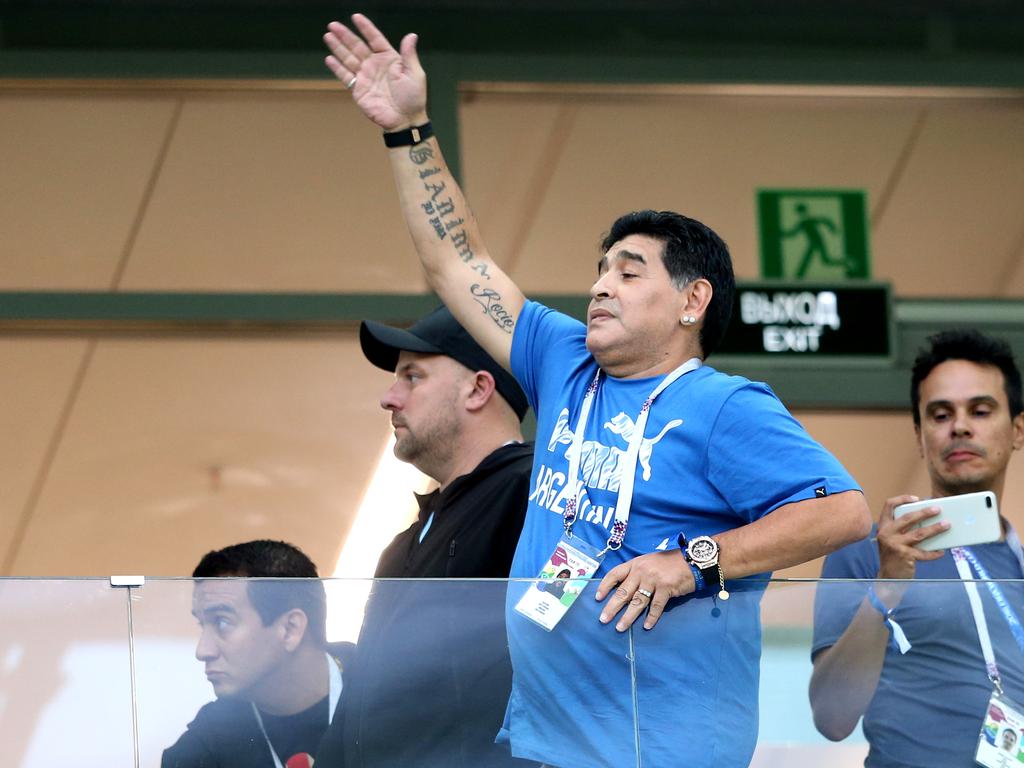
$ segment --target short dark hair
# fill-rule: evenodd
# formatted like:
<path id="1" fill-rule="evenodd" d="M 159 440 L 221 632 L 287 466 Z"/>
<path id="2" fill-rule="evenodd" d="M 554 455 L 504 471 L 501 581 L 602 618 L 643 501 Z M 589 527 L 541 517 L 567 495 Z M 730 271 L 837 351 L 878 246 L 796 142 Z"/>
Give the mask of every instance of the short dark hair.
<path id="1" fill-rule="evenodd" d="M 1007 342 L 986 335 L 974 329 L 945 330 L 927 338 L 929 346 L 919 351 L 913 365 L 910 392 L 915 426 L 920 426 L 920 384 L 939 364 L 951 360 L 964 360 L 978 364 L 994 366 L 1002 372 L 1011 419 L 1024 412 L 1021 374 L 1016 364 L 1012 350 Z"/>
<path id="2" fill-rule="evenodd" d="M 266 540 L 254 540 L 233 545 L 209 552 L 202 558 L 192 574 L 194 578 L 239 577 L 274 580 L 254 580 L 247 583 L 248 597 L 266 626 L 288 611 L 297 608 L 306 614 L 312 638 L 320 645 L 326 644 L 326 594 L 315 565 L 298 547 L 282 541 Z M 298 579 L 289 583 L 282 579 Z"/>
<path id="3" fill-rule="evenodd" d="M 633 234 L 646 235 L 660 240 L 664 243 L 663 262 L 676 288 L 681 289 L 694 280 L 700 278 L 708 279 L 713 289 L 713 296 L 706 313 L 700 335 L 701 348 L 705 359 L 716 348 L 727 330 L 732 312 L 735 294 L 735 279 L 731 259 L 727 245 L 714 231 L 701 222 L 672 211 L 641 210 L 625 214 L 616 220 L 600 245 L 604 254 L 616 243 Z"/>

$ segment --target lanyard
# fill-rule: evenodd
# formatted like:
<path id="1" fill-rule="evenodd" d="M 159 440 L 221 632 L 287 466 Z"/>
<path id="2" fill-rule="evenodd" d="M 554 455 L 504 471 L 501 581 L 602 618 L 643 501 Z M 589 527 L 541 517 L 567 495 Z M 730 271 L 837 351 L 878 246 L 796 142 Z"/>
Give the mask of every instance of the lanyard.
<path id="1" fill-rule="evenodd" d="M 957 569 L 966 591 L 970 605 L 989 679 L 993 682 L 998 693 L 1002 693 L 1000 677 L 978 589 L 971 572 L 971 565 L 980 579 L 985 581 L 994 601 L 1002 614 L 1022 652 L 1024 652 L 1024 629 L 1016 613 L 1010 605 L 998 584 L 994 583 L 987 571 L 972 551 L 966 547 L 951 548 L 951 550 Z M 1015 530 L 1011 527 L 1007 535 L 1007 541 L 1024 573 L 1024 552 Z"/>
<path id="2" fill-rule="evenodd" d="M 329 672 L 328 725 L 333 721 L 335 711 L 342 689 L 342 681 L 341 672 L 338 664 L 329 654 L 325 654 L 327 659 Z M 262 734 L 267 743 L 276 768 L 284 768 L 273 746 L 265 729 L 262 718 L 256 705 L 252 702 L 252 708 Z"/>
<path id="3" fill-rule="evenodd" d="M 692 358 L 666 375 L 645 400 L 635 421 L 632 433 L 628 439 L 628 446 L 620 467 L 619 489 L 616 504 L 615 519 L 605 549 L 599 554 L 620 549 L 625 534 L 631 507 L 637 462 L 650 409 L 658 395 L 683 375 L 700 367 L 700 359 Z M 574 431 L 569 453 L 568 479 L 573 491 L 566 502 L 563 518 L 563 525 L 567 538 L 571 536 L 585 489 L 584 484 L 579 478 L 584 433 L 594 399 L 600 383 L 602 372 L 599 367 L 594 378 L 588 386 Z"/>

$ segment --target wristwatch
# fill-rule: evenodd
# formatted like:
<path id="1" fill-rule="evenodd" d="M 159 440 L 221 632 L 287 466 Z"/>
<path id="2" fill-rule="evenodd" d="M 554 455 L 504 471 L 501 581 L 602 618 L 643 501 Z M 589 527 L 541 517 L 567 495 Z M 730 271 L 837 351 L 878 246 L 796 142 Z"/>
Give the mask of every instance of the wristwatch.
<path id="1" fill-rule="evenodd" d="M 685 551 L 686 560 L 700 571 L 706 584 L 718 583 L 720 588 L 718 594 L 719 599 L 725 600 L 729 599 L 729 593 L 725 588 L 723 572 L 719 564 L 719 545 L 714 539 L 708 536 L 698 536 L 688 542 Z"/>

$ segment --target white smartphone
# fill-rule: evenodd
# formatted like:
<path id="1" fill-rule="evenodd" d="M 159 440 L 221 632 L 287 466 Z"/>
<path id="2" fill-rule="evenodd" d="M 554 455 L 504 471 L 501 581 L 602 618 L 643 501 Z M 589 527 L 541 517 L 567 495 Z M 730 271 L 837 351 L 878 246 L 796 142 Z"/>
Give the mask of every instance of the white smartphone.
<path id="1" fill-rule="evenodd" d="M 929 507 L 939 507 L 940 514 L 926 520 L 914 527 L 926 526 L 943 521 L 950 523 L 950 528 L 917 544 L 920 549 L 931 551 L 996 541 L 1001 537 L 1001 527 L 996 498 L 993 492 L 986 491 L 918 501 L 897 506 L 893 509 L 894 518 Z"/>

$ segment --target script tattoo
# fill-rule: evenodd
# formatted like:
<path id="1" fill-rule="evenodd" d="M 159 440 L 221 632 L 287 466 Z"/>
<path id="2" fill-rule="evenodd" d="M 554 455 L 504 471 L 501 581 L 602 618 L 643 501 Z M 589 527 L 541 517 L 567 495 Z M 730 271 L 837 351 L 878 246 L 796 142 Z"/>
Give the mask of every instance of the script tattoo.
<path id="1" fill-rule="evenodd" d="M 420 204 L 428 223 L 440 242 L 450 237 L 451 244 L 459 258 L 471 269 L 487 280 L 491 279 L 488 269 L 488 262 L 477 260 L 470 244 L 470 238 L 465 226 L 465 218 L 458 212 L 456 203 L 443 178 L 435 180 L 431 178 L 441 173 L 441 167 L 433 166 L 418 170 L 418 175 L 429 198 Z M 416 162 L 410 151 L 410 158 Z"/>
<path id="2" fill-rule="evenodd" d="M 509 312 L 502 306 L 500 294 L 492 289 L 485 288 L 478 284 L 474 284 L 469 288 L 474 299 L 483 309 L 484 313 L 488 315 L 502 331 L 509 334 L 513 332 L 515 322 Z"/>
<path id="3" fill-rule="evenodd" d="M 418 165 L 422 165 L 429 159 L 434 158 L 434 152 L 431 146 L 425 143 L 414 145 L 409 147 L 409 157 L 412 162 Z"/>
<path id="4" fill-rule="evenodd" d="M 446 231 L 440 216 L 435 215 L 436 211 L 432 202 L 427 202 L 420 205 L 428 217 L 428 221 L 433 228 L 439 240 L 444 240 L 446 236 Z"/>

